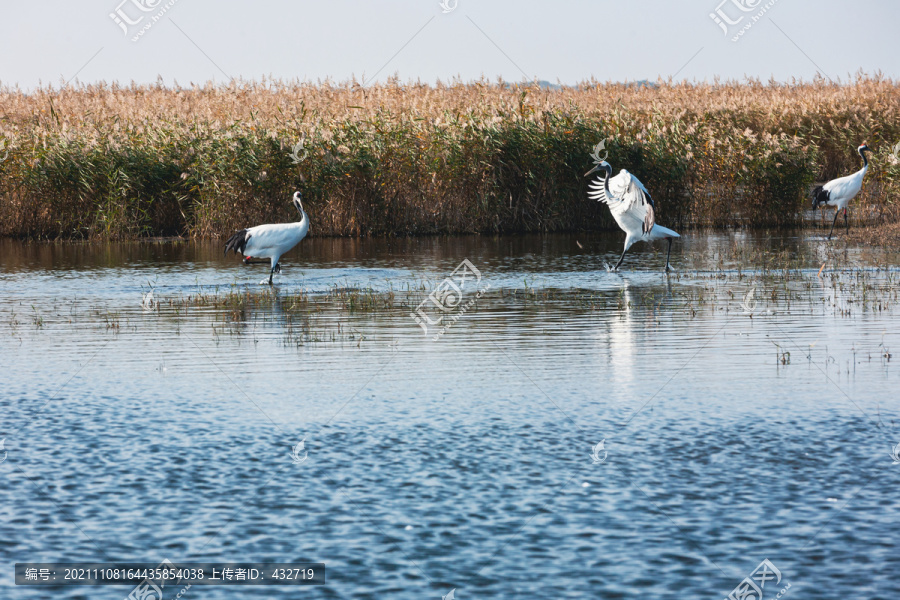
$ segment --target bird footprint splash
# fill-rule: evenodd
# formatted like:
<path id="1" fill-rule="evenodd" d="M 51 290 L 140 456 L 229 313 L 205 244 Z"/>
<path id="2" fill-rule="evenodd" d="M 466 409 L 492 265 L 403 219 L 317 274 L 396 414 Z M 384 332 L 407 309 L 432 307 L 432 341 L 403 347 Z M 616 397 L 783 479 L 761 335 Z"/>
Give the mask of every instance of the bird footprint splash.
<path id="1" fill-rule="evenodd" d="M 157 302 L 154 298 L 153 288 L 151 288 L 149 292 L 145 294 L 142 294 L 142 299 L 141 306 L 143 311 L 148 312 L 153 310 L 157 306 Z"/>

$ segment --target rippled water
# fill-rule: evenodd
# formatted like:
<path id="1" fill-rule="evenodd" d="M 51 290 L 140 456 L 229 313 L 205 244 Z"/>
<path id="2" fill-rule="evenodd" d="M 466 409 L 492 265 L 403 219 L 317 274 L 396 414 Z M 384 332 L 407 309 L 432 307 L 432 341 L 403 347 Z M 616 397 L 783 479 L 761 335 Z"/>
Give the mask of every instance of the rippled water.
<path id="1" fill-rule="evenodd" d="M 803 235 L 783 237 L 695 233 L 673 249 L 674 275 L 663 276 L 664 248 L 634 248 L 618 275 L 603 267 L 619 258 L 619 237 L 566 236 L 394 240 L 308 240 L 284 259 L 277 297 L 231 310 L 186 300 L 260 289 L 267 268 L 220 257 L 220 244 L 156 243 L 105 245 L 0 243 L 0 349 L 5 360 L 0 401 L 0 598 L 125 598 L 130 587 L 36 589 L 13 585 L 12 563 L 29 561 L 324 562 L 328 584 L 315 588 L 194 587 L 184 598 L 441 598 L 455 588 L 455 598 L 724 598 L 766 558 L 779 568 L 783 580 L 764 589 L 769 599 L 788 583 L 795 598 L 897 598 L 900 593 L 900 467 L 889 456 L 900 440 L 897 286 L 900 256 Z M 425 336 L 409 313 L 465 258 L 479 270 L 488 292 L 437 341 Z M 393 308 L 351 311 L 326 299 L 295 311 L 290 295 L 305 289 L 314 299 L 340 288 L 404 292 Z M 140 301 L 151 288 L 160 307 L 145 312 Z M 306 461 L 296 464 L 290 450 L 303 439 Z"/>

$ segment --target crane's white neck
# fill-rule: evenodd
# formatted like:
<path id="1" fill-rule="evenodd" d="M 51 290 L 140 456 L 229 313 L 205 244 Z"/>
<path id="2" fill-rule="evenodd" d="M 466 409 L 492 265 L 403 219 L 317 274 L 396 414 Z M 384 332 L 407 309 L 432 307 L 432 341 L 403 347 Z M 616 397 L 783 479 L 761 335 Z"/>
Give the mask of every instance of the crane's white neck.
<path id="1" fill-rule="evenodd" d="M 604 169 L 604 188 L 606 196 L 608 200 L 612 200 L 613 196 L 611 193 L 609 186 L 609 182 L 611 171 L 610 169 Z"/>
<path id="2" fill-rule="evenodd" d="M 301 233 L 302 237 L 306 236 L 309 230 L 309 220 L 305 212 L 304 213 L 301 208 L 301 220 L 297 224 Z"/>
<path id="3" fill-rule="evenodd" d="M 294 204 L 300 214 L 300 221 L 294 223 L 294 226 L 299 229 L 301 238 L 306 236 L 309 229 L 309 219 L 302 206 L 299 194 L 294 196 L 293 201 Z"/>
<path id="4" fill-rule="evenodd" d="M 300 222 L 307 221 L 308 223 L 308 218 L 302 206 L 302 203 L 299 198 L 295 195 L 293 202 L 299 213 L 301 217 Z"/>

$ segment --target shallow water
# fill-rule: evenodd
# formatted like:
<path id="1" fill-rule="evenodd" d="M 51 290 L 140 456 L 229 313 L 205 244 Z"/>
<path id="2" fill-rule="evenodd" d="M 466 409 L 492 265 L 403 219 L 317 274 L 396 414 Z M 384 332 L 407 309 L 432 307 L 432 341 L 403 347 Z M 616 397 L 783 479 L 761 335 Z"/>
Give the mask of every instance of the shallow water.
<path id="1" fill-rule="evenodd" d="M 456 588 L 455 598 L 725 597 L 766 558 L 783 576 L 763 589 L 768 599 L 785 586 L 793 598 L 896 598 L 900 590 L 900 467 L 889 454 L 900 441 L 897 358 L 899 256 L 825 241 L 818 232 L 783 236 L 690 233 L 673 250 L 674 274 L 664 276 L 665 247 L 634 247 L 618 275 L 603 268 L 618 259 L 620 238 L 576 235 L 308 241 L 284 258 L 276 296 L 230 310 L 195 299 L 265 290 L 266 266 L 244 266 L 215 243 L 41 244 L 0 241 L 0 344 L 6 364 L 0 376 L 0 482 L 0 598 L 125 598 L 131 587 L 33 589 L 13 584 L 12 563 L 29 561 L 324 562 L 328 583 L 315 588 L 194 587 L 184 598 L 440 598 Z M 487 291 L 437 339 L 425 335 L 410 314 L 465 258 L 482 277 L 461 287 L 464 303 Z M 391 308 L 350 310 L 326 295 L 342 288 L 398 293 Z M 314 301 L 297 309 L 290 295 L 306 290 Z M 290 450 L 303 439 L 306 460 L 295 464 Z M 145 311 L 140 302 L 150 288 L 160 305 Z"/>

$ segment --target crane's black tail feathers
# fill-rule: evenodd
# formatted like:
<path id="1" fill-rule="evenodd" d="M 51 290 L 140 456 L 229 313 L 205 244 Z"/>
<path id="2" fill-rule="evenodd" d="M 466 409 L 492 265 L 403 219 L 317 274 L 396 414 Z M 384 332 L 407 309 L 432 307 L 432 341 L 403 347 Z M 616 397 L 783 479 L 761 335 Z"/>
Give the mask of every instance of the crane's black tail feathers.
<path id="1" fill-rule="evenodd" d="M 247 229 L 243 229 L 232 235 L 226 242 L 224 254 L 227 256 L 227 251 L 232 250 L 236 253 L 244 254 L 244 252 L 247 242 L 250 238 Z"/>
<path id="2" fill-rule="evenodd" d="M 821 186 L 816 186 L 812 193 L 812 207 L 814 211 L 819 205 L 827 204 L 830 198 L 830 193 Z"/>

